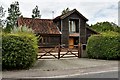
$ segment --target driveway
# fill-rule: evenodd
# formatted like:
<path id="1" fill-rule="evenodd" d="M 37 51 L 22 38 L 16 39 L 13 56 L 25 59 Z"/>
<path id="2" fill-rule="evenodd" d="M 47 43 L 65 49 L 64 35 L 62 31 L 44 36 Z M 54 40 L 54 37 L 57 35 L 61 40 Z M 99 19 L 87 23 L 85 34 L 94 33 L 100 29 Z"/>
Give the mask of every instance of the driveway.
<path id="1" fill-rule="evenodd" d="M 36 62 L 36 63 L 31 69 L 27 70 L 23 70 L 7 71 L 3 71 L 2 73 L 2 77 L 5 78 L 60 78 L 60 77 L 72 75 L 77 74 L 83 74 L 91 72 L 107 71 L 112 70 L 118 70 L 118 61 L 114 60 L 98 60 L 94 59 L 82 58 L 66 58 L 62 59 L 62 57 L 60 60 L 56 59 L 41 59 Z"/>

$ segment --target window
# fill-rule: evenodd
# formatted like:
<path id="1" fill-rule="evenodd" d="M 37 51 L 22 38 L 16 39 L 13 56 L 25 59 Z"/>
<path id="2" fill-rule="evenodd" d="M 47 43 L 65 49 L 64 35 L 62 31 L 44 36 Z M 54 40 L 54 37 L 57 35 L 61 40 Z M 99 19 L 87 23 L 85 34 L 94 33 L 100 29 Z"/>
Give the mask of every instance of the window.
<path id="1" fill-rule="evenodd" d="M 50 37 L 42 37 L 39 42 L 43 44 L 49 43 L 50 42 L 50 38 L 49 40 Z"/>
<path id="2" fill-rule="evenodd" d="M 70 19 L 69 22 L 69 32 L 71 33 L 75 33 L 79 32 L 79 19 Z"/>
<path id="3" fill-rule="evenodd" d="M 76 29 L 75 21 L 70 21 L 70 27 L 69 25 L 70 30 L 68 31 L 72 32 L 75 32 L 76 31 L 75 27 Z"/>

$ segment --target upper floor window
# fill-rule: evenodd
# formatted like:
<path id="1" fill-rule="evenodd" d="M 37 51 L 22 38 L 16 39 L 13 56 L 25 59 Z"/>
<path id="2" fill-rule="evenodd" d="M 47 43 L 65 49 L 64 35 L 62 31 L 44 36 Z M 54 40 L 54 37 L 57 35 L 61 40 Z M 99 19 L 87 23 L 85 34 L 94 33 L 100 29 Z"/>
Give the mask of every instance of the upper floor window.
<path id="1" fill-rule="evenodd" d="M 79 31 L 79 19 L 70 19 L 69 22 L 69 32 L 72 33 L 78 33 Z"/>

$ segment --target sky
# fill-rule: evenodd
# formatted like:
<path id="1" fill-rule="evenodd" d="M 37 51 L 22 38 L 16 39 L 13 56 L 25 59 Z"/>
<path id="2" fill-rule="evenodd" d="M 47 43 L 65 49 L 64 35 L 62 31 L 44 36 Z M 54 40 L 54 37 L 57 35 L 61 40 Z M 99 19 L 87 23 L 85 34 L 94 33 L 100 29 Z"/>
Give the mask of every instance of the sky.
<path id="1" fill-rule="evenodd" d="M 36 5 L 37 5 L 40 11 L 41 17 L 43 19 L 52 19 L 60 15 L 62 11 L 63 10 L 67 8 L 68 6 L 70 10 L 75 9 L 76 9 L 84 16 L 90 21 L 86 22 L 89 24 L 94 24 L 98 22 L 109 21 L 109 22 L 113 22 L 117 24 L 118 24 L 118 3 L 120 0 L 0 0 L 0 5 L 2 5 L 3 6 L 5 10 L 7 11 L 10 6 L 10 4 L 16 1 L 20 2 L 19 3 L 20 12 L 21 12 L 24 17 L 31 17 L 32 13 L 32 9 L 34 9 Z M 6 18 L 8 16 L 6 11 Z M 54 10 L 54 14 L 52 13 Z"/>

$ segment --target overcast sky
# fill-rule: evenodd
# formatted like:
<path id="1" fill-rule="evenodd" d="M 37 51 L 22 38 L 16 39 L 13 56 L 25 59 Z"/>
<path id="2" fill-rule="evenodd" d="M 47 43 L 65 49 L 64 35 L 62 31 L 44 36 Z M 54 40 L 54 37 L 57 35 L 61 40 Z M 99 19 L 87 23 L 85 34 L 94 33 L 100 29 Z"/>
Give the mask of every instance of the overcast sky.
<path id="1" fill-rule="evenodd" d="M 120 0 L 0 0 L 0 5 L 1 5 L 5 8 L 6 12 L 10 6 L 11 3 L 15 1 L 18 1 L 19 3 L 20 11 L 21 11 L 23 16 L 26 17 L 31 17 L 33 7 L 34 9 L 36 5 L 38 5 L 41 15 L 42 15 L 41 18 L 48 19 L 52 19 L 53 17 L 52 11 L 54 11 L 54 17 L 56 17 L 60 15 L 63 9 L 66 9 L 68 6 L 71 10 L 75 8 L 89 20 L 87 23 L 90 24 L 95 24 L 97 22 L 101 22 L 106 21 L 113 22 L 117 24 L 118 24 L 118 1 Z M 94 1 L 96 2 L 93 2 Z M 7 17 L 7 14 L 6 15 Z"/>

